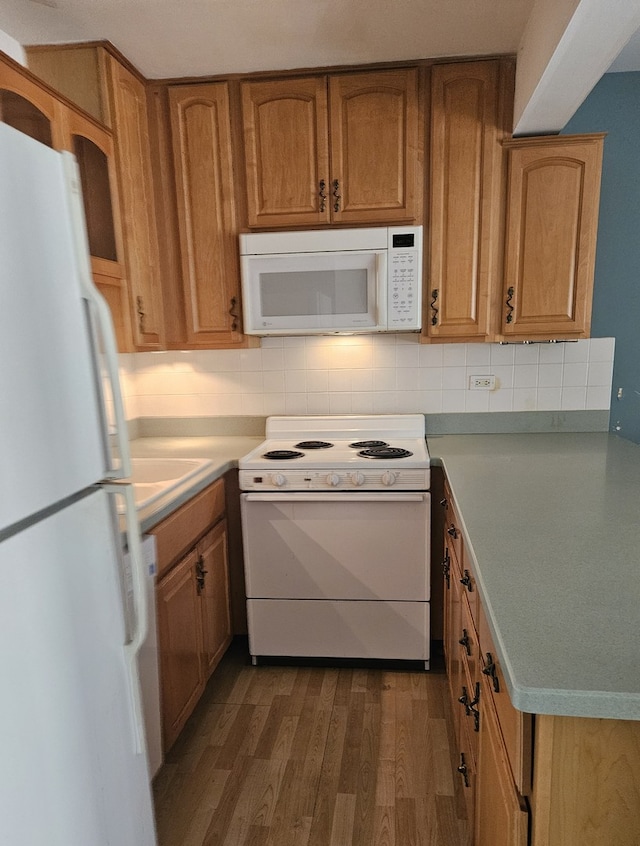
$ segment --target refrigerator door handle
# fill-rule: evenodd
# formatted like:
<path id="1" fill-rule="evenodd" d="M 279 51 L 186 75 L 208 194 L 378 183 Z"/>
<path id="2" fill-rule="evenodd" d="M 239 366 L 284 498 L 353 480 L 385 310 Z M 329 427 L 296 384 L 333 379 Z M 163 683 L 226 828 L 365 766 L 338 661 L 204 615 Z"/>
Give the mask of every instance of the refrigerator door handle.
<path id="1" fill-rule="evenodd" d="M 111 314 L 105 300 L 94 285 L 89 257 L 89 247 L 83 208 L 80 175 L 75 157 L 71 153 L 63 152 L 62 156 L 68 185 L 80 284 L 83 297 L 88 301 L 90 313 L 90 326 L 94 336 L 93 341 L 97 359 L 97 337 L 92 325 L 92 318 L 96 321 L 100 338 L 104 346 L 104 366 L 109 383 L 113 406 L 114 432 L 116 451 L 120 461 L 114 460 L 110 444 L 110 433 L 108 429 L 100 373 L 96 366 L 97 388 L 103 407 L 101 416 L 103 421 L 107 467 L 106 479 L 128 478 L 131 474 L 131 468 L 128 435 L 119 379 L 118 364 L 118 354 Z"/>
<path id="2" fill-rule="evenodd" d="M 125 655 L 128 663 L 133 722 L 134 746 L 136 754 L 144 754 L 146 749 L 143 705 L 138 664 L 138 655 L 147 636 L 149 623 L 145 580 L 146 575 L 132 484 L 107 483 L 102 486 L 107 493 L 124 497 L 125 507 L 127 545 L 130 558 L 134 622 L 129 641 L 124 647 Z"/>

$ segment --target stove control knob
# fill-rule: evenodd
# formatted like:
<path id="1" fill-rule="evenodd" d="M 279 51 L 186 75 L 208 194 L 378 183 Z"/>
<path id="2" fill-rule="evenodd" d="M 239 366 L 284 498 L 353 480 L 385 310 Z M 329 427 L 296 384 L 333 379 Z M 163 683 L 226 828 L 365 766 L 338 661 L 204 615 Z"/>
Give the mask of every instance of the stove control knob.
<path id="1" fill-rule="evenodd" d="M 339 475 L 335 473 L 331 473 L 327 475 L 326 480 L 327 484 L 331 487 L 336 487 L 340 485 L 341 479 Z"/>
<path id="2" fill-rule="evenodd" d="M 272 484 L 278 487 L 283 487 L 286 483 L 286 478 L 282 473 L 277 473 L 272 475 Z"/>
<path id="3" fill-rule="evenodd" d="M 382 475 L 381 480 L 383 485 L 388 486 L 393 486 L 396 481 L 396 474 L 391 471 L 385 471 Z"/>
<path id="4" fill-rule="evenodd" d="M 359 472 L 354 472 L 356 473 L 352 473 L 350 478 L 353 485 L 358 486 L 362 486 L 365 482 L 365 477 L 363 473 Z"/>

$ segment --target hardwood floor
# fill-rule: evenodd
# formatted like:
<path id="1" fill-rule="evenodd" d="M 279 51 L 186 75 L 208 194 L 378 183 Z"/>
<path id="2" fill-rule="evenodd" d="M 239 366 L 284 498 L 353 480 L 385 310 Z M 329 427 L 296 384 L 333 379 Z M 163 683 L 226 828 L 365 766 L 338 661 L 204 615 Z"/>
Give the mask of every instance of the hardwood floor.
<path id="1" fill-rule="evenodd" d="M 202 700 L 156 778 L 155 787 L 159 846 L 465 846 L 467 835 L 463 798 L 457 795 L 446 707 L 446 678 L 443 672 L 412 672 L 369 669 L 274 666 L 251 667 L 244 642 L 234 643 L 210 681 Z"/>

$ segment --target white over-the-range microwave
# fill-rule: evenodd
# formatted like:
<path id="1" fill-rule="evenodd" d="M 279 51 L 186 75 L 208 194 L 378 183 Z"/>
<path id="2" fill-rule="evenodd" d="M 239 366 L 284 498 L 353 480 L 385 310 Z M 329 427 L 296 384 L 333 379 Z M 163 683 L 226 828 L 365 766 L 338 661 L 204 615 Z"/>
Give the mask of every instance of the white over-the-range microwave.
<path id="1" fill-rule="evenodd" d="M 393 227 L 240 234 L 240 247 L 244 324 L 244 333 L 258 335 L 293 335 L 419 331 L 421 326 L 422 250 L 422 227 Z"/>

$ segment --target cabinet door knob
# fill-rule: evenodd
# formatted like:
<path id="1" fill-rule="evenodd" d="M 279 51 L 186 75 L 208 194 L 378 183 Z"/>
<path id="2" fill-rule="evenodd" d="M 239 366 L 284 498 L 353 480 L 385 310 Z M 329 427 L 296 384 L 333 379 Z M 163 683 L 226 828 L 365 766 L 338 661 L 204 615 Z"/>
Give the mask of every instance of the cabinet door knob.
<path id="1" fill-rule="evenodd" d="M 431 323 L 435 327 L 438 323 L 438 316 L 439 310 L 436 306 L 436 301 L 437 303 L 439 293 L 439 289 L 433 289 L 431 293 L 431 298 L 430 307 L 432 312 Z"/>
<path id="2" fill-rule="evenodd" d="M 444 508 L 446 509 L 448 506 L 448 502 L 446 498 L 442 498 L 444 499 L 440 500 L 440 505 Z"/>
<path id="3" fill-rule="evenodd" d="M 500 686 L 497 674 L 497 668 L 491 653 L 487 651 L 486 656 L 486 666 L 482 669 L 482 673 L 490 677 L 493 685 L 495 694 L 500 692 Z"/>
<path id="4" fill-rule="evenodd" d="M 471 576 L 468 569 L 463 570 L 463 576 L 460 580 L 460 583 L 464 585 L 467 588 L 468 592 L 473 592 L 473 586 Z"/>
<path id="5" fill-rule="evenodd" d="M 340 209 L 340 204 L 341 196 L 339 192 L 339 180 L 335 179 L 332 184 L 333 189 L 332 193 L 334 198 L 334 204 L 333 206 L 334 212 L 338 212 Z"/>
<path id="6" fill-rule="evenodd" d="M 238 325 L 239 315 L 237 309 L 238 301 L 236 297 L 232 297 L 230 301 L 230 307 L 228 313 L 232 318 L 231 331 L 234 332 L 238 330 Z"/>
<path id="7" fill-rule="evenodd" d="M 471 652 L 470 639 L 467 630 L 463 628 L 463 636 L 459 639 L 458 643 L 464 647 L 467 655 L 471 656 Z"/>
<path id="8" fill-rule="evenodd" d="M 513 315 L 514 307 L 512 303 L 515 291 L 514 287 L 509 287 L 507 291 L 507 298 L 505 303 L 507 307 L 506 323 L 509 324 L 513 321 Z"/>
<path id="9" fill-rule="evenodd" d="M 457 772 L 461 774 L 463 778 L 463 782 L 465 787 L 469 787 L 468 768 L 465 761 L 463 752 L 460 756 L 460 763 L 457 767 Z"/>
<path id="10" fill-rule="evenodd" d="M 320 180 L 319 185 L 319 191 L 318 195 L 320 199 L 319 211 L 324 212 L 326 208 L 326 203 L 327 195 L 325 190 L 326 188 L 326 184 L 325 180 Z"/>
<path id="11" fill-rule="evenodd" d="M 146 313 L 144 309 L 144 302 L 142 296 L 136 296 L 136 312 L 138 317 L 138 321 L 139 331 L 144 334 L 145 328 Z"/>

